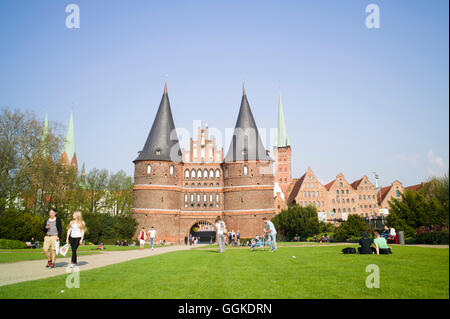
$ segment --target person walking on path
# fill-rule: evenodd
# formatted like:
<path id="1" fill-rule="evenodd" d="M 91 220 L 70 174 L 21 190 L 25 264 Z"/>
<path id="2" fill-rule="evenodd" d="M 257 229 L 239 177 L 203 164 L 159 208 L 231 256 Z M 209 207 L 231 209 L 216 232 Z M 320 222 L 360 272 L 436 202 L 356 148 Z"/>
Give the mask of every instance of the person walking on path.
<path id="1" fill-rule="evenodd" d="M 139 237 L 140 246 L 140 250 L 143 250 L 145 246 L 145 242 L 147 238 L 146 231 L 145 233 L 145 229 L 143 226 L 139 234 L 138 239 Z"/>
<path id="2" fill-rule="evenodd" d="M 215 221 L 216 231 L 216 237 L 218 242 L 220 254 L 224 252 L 225 243 L 226 227 L 224 222 L 222 221 L 220 216 L 217 216 Z"/>
<path id="3" fill-rule="evenodd" d="M 184 239 L 185 246 L 187 246 L 188 238 L 189 237 L 185 236 Z"/>
<path id="4" fill-rule="evenodd" d="M 154 248 L 154 243 L 156 236 L 156 231 L 153 226 L 152 226 L 149 232 L 151 245 L 152 251 Z"/>
<path id="5" fill-rule="evenodd" d="M 55 268 L 56 250 L 57 240 L 59 243 L 59 239 L 62 234 L 62 223 L 60 219 L 55 215 L 57 214 L 55 210 L 51 209 L 49 212 L 49 218 L 44 222 L 43 230 L 45 233 L 43 248 L 46 257 L 48 261 L 46 267 L 49 268 Z M 51 257 L 49 251 L 51 248 Z"/>
<path id="6" fill-rule="evenodd" d="M 189 245 L 192 246 L 192 235 L 190 232 L 189 237 Z"/>
<path id="7" fill-rule="evenodd" d="M 70 243 L 71 248 L 72 250 L 72 254 L 70 267 L 73 268 L 77 263 L 77 249 L 83 240 L 86 229 L 85 223 L 83 220 L 81 212 L 77 211 L 73 213 L 73 218 L 69 225 L 69 226 L 66 238 L 66 243 Z"/>
<path id="8" fill-rule="evenodd" d="M 266 234 L 267 232 L 268 234 L 268 239 L 271 251 L 272 252 L 277 250 L 276 239 L 276 235 L 277 233 L 274 224 L 269 220 L 265 217 L 263 219 L 264 224 L 265 222 L 267 226 Z"/>

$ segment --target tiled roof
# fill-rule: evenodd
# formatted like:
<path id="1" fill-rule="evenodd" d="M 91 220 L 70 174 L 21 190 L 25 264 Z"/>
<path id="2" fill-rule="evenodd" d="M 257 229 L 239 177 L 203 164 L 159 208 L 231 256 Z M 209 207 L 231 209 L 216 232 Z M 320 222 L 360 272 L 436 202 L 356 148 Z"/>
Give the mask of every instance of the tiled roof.
<path id="1" fill-rule="evenodd" d="M 421 183 L 416 185 L 412 185 L 407 187 L 404 187 L 404 190 L 416 191 L 420 190 L 423 186 L 423 182 Z"/>
<path id="2" fill-rule="evenodd" d="M 356 190 L 363 179 L 363 178 L 360 179 L 355 181 L 351 184 L 352 188 L 354 188 Z"/>
<path id="3" fill-rule="evenodd" d="M 330 182 L 324 186 L 327 190 L 328 191 L 329 191 L 331 187 L 334 183 L 336 180 L 337 179 L 334 180 Z"/>
<path id="4" fill-rule="evenodd" d="M 305 179 L 306 173 L 301 177 L 301 178 L 296 181 L 291 192 L 290 193 L 288 199 L 288 203 L 292 203 L 295 199 L 299 191 L 302 184 Z"/>

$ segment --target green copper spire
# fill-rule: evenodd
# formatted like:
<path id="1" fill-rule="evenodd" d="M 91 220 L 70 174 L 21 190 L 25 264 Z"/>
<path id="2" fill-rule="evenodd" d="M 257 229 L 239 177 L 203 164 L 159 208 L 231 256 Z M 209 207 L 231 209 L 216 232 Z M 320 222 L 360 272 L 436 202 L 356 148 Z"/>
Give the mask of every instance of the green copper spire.
<path id="1" fill-rule="evenodd" d="M 49 154 L 49 147 L 48 143 L 49 131 L 48 119 L 48 115 L 46 112 L 46 114 L 43 127 L 42 132 L 40 139 L 41 147 L 43 147 L 42 152 L 43 155 L 45 156 Z"/>
<path id="2" fill-rule="evenodd" d="M 284 117 L 282 101 L 281 97 L 281 93 L 279 93 L 278 117 L 278 138 L 277 147 L 283 147 L 290 146 L 290 143 L 289 138 L 287 134 Z"/>
<path id="3" fill-rule="evenodd" d="M 66 132 L 65 141 L 63 149 L 63 155 L 65 151 L 69 161 L 69 164 L 72 160 L 74 156 L 75 152 L 75 143 L 74 132 L 73 119 L 73 115 L 71 111 L 69 121 Z"/>
<path id="4" fill-rule="evenodd" d="M 41 137 L 41 143 L 43 143 L 48 136 L 49 134 L 48 118 L 48 114 L 46 112 L 45 121 L 44 119 L 44 124 Z"/>

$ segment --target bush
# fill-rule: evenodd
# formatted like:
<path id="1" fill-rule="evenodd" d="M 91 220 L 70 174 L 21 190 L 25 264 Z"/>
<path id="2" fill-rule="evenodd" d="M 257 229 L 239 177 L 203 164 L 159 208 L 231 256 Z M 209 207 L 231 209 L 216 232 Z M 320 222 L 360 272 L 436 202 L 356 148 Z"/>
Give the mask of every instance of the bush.
<path id="1" fill-rule="evenodd" d="M 420 227 L 417 231 L 416 237 L 415 239 L 416 243 L 423 244 L 449 244 L 449 232 L 448 227 L 442 227 L 435 225 L 436 226 L 428 227 L 424 226 Z"/>
<path id="2" fill-rule="evenodd" d="M 0 239 L 0 249 L 23 249 L 27 248 L 25 242 L 20 241 L 18 240 Z"/>
<path id="3" fill-rule="evenodd" d="M 310 237 L 320 232 L 320 224 L 319 222 L 316 208 L 312 206 L 302 207 L 298 205 L 294 205 L 285 210 L 284 210 L 279 214 L 275 216 L 272 220 L 277 230 L 277 236 L 280 241 L 292 241 L 297 234 L 300 238 L 300 240 L 306 240 L 306 238 Z"/>
<path id="4" fill-rule="evenodd" d="M 42 229 L 45 219 L 42 215 L 34 214 L 27 212 L 21 212 L 11 209 L 1 212 L 0 213 L 0 238 L 24 241 L 29 241 L 33 237 L 37 240 L 43 241 L 44 233 Z"/>
<path id="5" fill-rule="evenodd" d="M 348 220 L 341 223 L 339 227 L 337 227 L 335 234 L 335 240 L 345 242 L 349 240 L 353 240 L 357 237 L 360 239 L 362 232 L 370 230 L 368 225 L 363 218 L 355 214 L 348 215 Z"/>

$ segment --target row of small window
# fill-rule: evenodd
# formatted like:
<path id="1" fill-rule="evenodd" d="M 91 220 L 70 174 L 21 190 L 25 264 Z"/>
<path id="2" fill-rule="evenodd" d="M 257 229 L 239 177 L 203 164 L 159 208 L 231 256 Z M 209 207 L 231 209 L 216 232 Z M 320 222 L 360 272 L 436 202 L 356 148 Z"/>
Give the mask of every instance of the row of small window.
<path id="1" fill-rule="evenodd" d="M 335 204 L 336 202 L 339 203 L 341 202 L 341 200 L 338 195 L 335 201 L 335 199 L 332 199 L 332 204 Z M 344 204 L 346 199 L 348 204 L 349 202 L 350 204 L 350 200 L 348 197 L 347 199 L 343 198 L 342 200 L 342 204 L 343 202 Z M 354 198 L 352 198 L 351 201 L 353 203 L 355 202 Z"/>
<path id="2" fill-rule="evenodd" d="M 147 174 L 150 175 L 152 171 L 152 167 L 151 164 L 148 164 L 147 167 Z M 172 164 L 169 168 L 169 174 L 172 176 L 174 173 L 174 167 Z"/>
<path id="3" fill-rule="evenodd" d="M 319 195 L 319 191 L 316 192 L 312 191 L 313 192 L 308 191 L 307 193 L 305 190 L 303 196 L 306 197 L 319 197 L 320 193 Z"/>
<path id="4" fill-rule="evenodd" d="M 320 202 L 319 201 L 315 202 L 316 201 L 308 202 L 305 201 L 305 202 L 300 201 L 299 204 L 301 206 L 306 206 L 310 205 L 318 207 L 324 207 L 325 205 L 324 206 L 324 201 Z"/>
<path id="5" fill-rule="evenodd" d="M 215 171 L 212 169 L 211 168 L 208 172 L 207 168 L 202 171 L 201 169 L 196 170 L 194 169 L 191 170 L 187 169 L 185 171 L 185 179 L 205 178 L 206 179 L 210 178 L 211 179 L 215 177 L 216 178 L 220 178 L 220 171 L 221 170 L 217 169 Z"/>
<path id="6" fill-rule="evenodd" d="M 202 187 L 202 185 L 203 184 L 199 183 L 198 182 L 197 187 Z M 196 185 L 195 183 L 191 183 L 191 187 L 195 187 Z M 208 187 L 208 183 L 204 183 L 203 186 L 204 187 Z M 185 187 L 188 187 L 189 185 L 189 183 L 185 183 Z M 212 183 L 210 183 L 209 186 L 212 187 L 215 185 Z M 220 183 L 216 183 L 216 186 L 220 186 Z"/>
<path id="7" fill-rule="evenodd" d="M 190 202 L 190 206 L 193 207 L 195 206 L 200 207 L 200 206 L 207 207 L 209 202 L 209 206 L 212 207 L 214 206 L 214 196 L 215 198 L 215 203 L 216 207 L 219 207 L 220 199 L 220 195 L 216 193 L 215 197 L 213 194 L 202 194 L 204 195 L 198 194 L 185 194 L 184 197 L 185 207 L 188 207 L 188 203 Z M 209 197 L 209 201 L 208 203 L 208 199 Z"/>
<path id="8" fill-rule="evenodd" d="M 371 190 L 372 188 L 370 185 L 369 187 L 367 186 L 363 187 L 365 186 L 361 186 L 360 190 L 361 189 L 362 190 L 366 189 L 364 190 Z"/>

